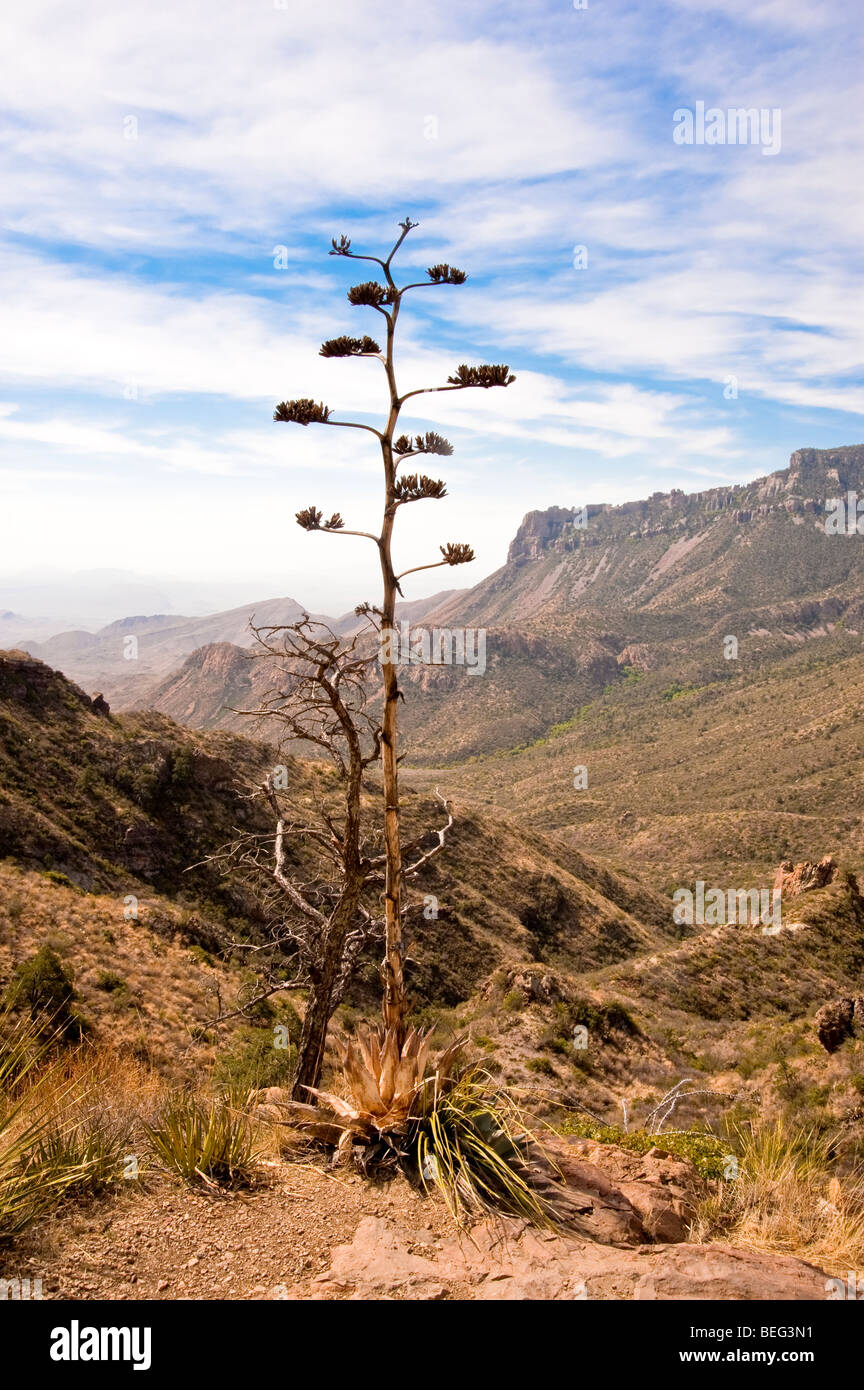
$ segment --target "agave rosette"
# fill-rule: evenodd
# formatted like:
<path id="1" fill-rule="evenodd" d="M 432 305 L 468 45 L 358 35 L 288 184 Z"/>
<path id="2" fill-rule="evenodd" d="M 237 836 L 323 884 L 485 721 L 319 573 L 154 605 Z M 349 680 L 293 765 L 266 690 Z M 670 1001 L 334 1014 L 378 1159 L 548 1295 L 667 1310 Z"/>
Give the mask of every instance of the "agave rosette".
<path id="1" fill-rule="evenodd" d="M 342 1069 L 348 1095 L 344 1097 L 331 1092 L 309 1088 L 323 1106 L 333 1113 L 357 1142 L 371 1142 L 407 1134 L 420 1097 L 425 1087 L 446 1085 L 464 1043 L 463 1039 L 457 1040 L 431 1062 L 429 1034 L 415 1029 L 410 1030 L 401 1046 L 394 1032 L 379 1028 L 366 1030 L 342 1047 Z"/>

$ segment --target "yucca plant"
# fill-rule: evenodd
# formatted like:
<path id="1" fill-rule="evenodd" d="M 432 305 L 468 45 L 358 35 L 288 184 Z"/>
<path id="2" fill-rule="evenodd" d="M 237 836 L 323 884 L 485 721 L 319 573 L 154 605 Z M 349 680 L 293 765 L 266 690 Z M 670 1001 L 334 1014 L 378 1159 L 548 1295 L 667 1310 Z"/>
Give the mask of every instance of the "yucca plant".
<path id="1" fill-rule="evenodd" d="M 51 1073 L 39 1070 L 47 1047 L 37 1022 L 31 1019 L 19 1019 L 12 1023 L 8 1014 L 0 1015 L 0 1244 L 9 1241 L 50 1208 L 63 1192 L 56 1175 L 43 1175 L 31 1161 L 34 1148 L 45 1136 L 51 1123 L 51 1111 L 40 1102 L 40 1090 Z"/>
<path id="2" fill-rule="evenodd" d="M 99 1193 L 122 1176 L 122 1164 L 129 1134 L 100 1124 L 97 1116 L 87 1116 L 82 1119 L 65 1124 L 54 1121 L 40 1134 L 26 1158 L 26 1171 L 43 1183 L 53 1184 L 63 1197 Z"/>
<path id="3" fill-rule="evenodd" d="M 204 1101 L 185 1092 L 169 1098 L 152 1125 L 145 1125 L 154 1152 L 168 1170 L 178 1174 L 192 1184 L 203 1180 L 206 1185 L 228 1187 L 247 1185 L 251 1182 L 258 1154 L 253 1127 L 249 1115 L 231 1105 L 224 1098 Z"/>
<path id="4" fill-rule="evenodd" d="M 435 1076 L 419 1091 L 414 1119 L 414 1165 L 425 1188 L 434 1183 L 456 1221 L 496 1212 L 519 1216 L 538 1226 L 553 1228 L 558 1224 L 554 1203 L 534 1189 L 531 1154 L 537 1147 L 536 1138 L 526 1127 L 516 1106 L 481 1066 L 469 1065 L 441 1087 Z"/>

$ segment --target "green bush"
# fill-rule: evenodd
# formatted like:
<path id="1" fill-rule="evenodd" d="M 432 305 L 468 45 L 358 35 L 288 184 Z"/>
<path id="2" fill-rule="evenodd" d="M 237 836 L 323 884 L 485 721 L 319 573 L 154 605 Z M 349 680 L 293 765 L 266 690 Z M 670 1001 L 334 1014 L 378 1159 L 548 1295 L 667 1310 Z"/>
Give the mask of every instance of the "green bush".
<path id="1" fill-rule="evenodd" d="M 530 1058 L 526 1064 L 527 1069 L 536 1073 L 554 1078 L 557 1075 L 554 1068 L 548 1058 L 542 1056 Z"/>
<path id="2" fill-rule="evenodd" d="M 277 1038 L 274 1029 L 258 1027 L 246 1027 L 239 1030 L 230 1048 L 221 1052 L 217 1058 L 214 1070 L 214 1082 L 222 1089 L 240 1093 L 271 1086 L 287 1086 L 290 1082 L 296 1054 L 296 1045 L 291 1041 L 288 1048 L 279 1048 L 275 1045 Z"/>
<path id="3" fill-rule="evenodd" d="M 723 1178 L 730 1154 L 730 1144 L 710 1132 L 692 1131 L 650 1134 L 643 1130 L 625 1131 L 618 1126 L 597 1121 L 577 1112 L 566 1117 L 557 1127 L 559 1133 L 587 1138 L 596 1142 L 613 1144 L 640 1153 L 646 1153 L 654 1147 L 672 1155 L 689 1160 L 704 1178 Z"/>
<path id="4" fill-rule="evenodd" d="M 128 986 L 125 980 L 113 971 L 107 970 L 100 970 L 97 974 L 95 983 L 97 988 L 102 991 L 109 993 L 118 993 L 124 991 L 128 991 Z"/>
<path id="5" fill-rule="evenodd" d="M 32 1019 L 42 1021 L 46 1027 L 51 1027 L 67 1038 L 80 1039 L 85 1029 L 84 1023 L 73 1006 L 73 1002 L 76 997 L 72 982 L 56 952 L 46 944 L 16 968 L 7 991 L 6 1001 L 9 1007 L 15 1009 L 27 1008 Z"/>
<path id="6" fill-rule="evenodd" d="M 53 870 L 45 870 L 42 875 L 46 880 L 54 884 L 72 889 L 76 891 L 81 891 L 75 883 L 66 875 L 61 872 Z"/>

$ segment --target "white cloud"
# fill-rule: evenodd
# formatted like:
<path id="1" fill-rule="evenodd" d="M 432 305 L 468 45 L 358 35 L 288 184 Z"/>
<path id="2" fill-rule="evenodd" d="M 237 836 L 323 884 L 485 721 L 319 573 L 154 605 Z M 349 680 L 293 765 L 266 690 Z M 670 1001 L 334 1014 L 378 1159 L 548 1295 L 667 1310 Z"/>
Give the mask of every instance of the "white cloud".
<path id="1" fill-rule="evenodd" d="M 381 384 L 378 364 L 323 361 L 316 354 L 322 336 L 379 326 L 342 299 L 348 268 L 323 256 L 330 234 L 347 231 L 358 246 L 386 244 L 406 211 L 422 222 L 405 249 L 406 267 L 447 258 L 472 272 L 465 290 L 422 293 L 405 317 L 399 371 L 402 388 L 444 380 L 459 360 L 510 360 L 519 380 L 510 391 L 421 397 L 406 410 L 406 424 L 437 423 L 454 434 L 453 493 L 438 515 L 476 537 L 483 566 L 496 561 L 523 510 L 559 501 L 564 487 L 612 501 L 691 478 L 721 481 L 767 453 L 747 430 L 752 403 L 812 412 L 818 444 L 820 411 L 864 412 L 859 264 L 864 188 L 856 172 L 860 87 L 845 8 L 836 0 L 677 0 L 589 8 L 467 0 L 460 8 L 383 0 L 335 0 L 326 6 L 163 0 L 137 7 L 43 0 L 0 16 L 8 122 L 0 153 L 8 234 L 0 249 L 0 293 L 4 307 L 0 386 L 11 403 L 0 411 L 0 489 L 16 503 L 11 540 L 25 558 L 31 535 L 56 557 L 82 545 L 128 568 L 128 545 L 145 545 L 152 562 L 251 566 L 260 544 L 253 517 L 288 516 L 291 554 L 317 566 L 321 548 L 292 530 L 291 508 L 316 500 L 366 513 L 368 484 L 377 470 L 374 439 L 347 431 L 275 427 L 269 410 L 283 396 L 311 395 L 348 417 L 369 409 Z M 673 107 L 694 100 L 783 108 L 783 152 L 769 161 L 757 149 L 677 148 L 670 137 Z M 348 542 L 331 563 L 349 586 L 357 562 Z M 426 543 L 426 519 L 405 523 L 408 545 Z M 273 245 L 289 246 L 290 272 L 272 269 Z M 740 409 L 722 398 L 728 375 L 738 377 Z M 588 245 L 589 270 L 572 270 L 573 247 Z M 36 483 L 57 502 L 56 518 L 36 498 Z M 137 119 L 137 139 L 123 138 L 126 117 Z"/>

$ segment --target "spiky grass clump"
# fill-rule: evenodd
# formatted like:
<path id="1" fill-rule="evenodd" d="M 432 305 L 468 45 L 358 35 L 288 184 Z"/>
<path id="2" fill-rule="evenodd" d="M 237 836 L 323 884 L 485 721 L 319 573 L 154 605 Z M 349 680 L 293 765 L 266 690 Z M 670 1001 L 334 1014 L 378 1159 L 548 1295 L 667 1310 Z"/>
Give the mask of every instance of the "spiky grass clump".
<path id="1" fill-rule="evenodd" d="M 236 1108 L 223 1098 L 207 1101 L 184 1092 L 169 1098 L 153 1122 L 145 1126 L 154 1152 L 168 1170 L 179 1175 L 187 1182 L 226 1187 L 246 1186 L 252 1182 L 258 1153 L 253 1125 L 248 1114 Z"/>
<path id="2" fill-rule="evenodd" d="M 70 1124 L 54 1123 L 39 1137 L 27 1156 L 27 1171 L 38 1177 L 41 1183 L 54 1186 L 62 1197 L 93 1195 L 100 1193 L 122 1177 L 124 1154 L 127 1146 L 124 1133 L 104 1127 L 95 1115 Z"/>
<path id="3" fill-rule="evenodd" d="M 852 1268 L 860 1268 L 864 1257 L 864 1174 L 839 1175 L 834 1170 L 832 1137 L 801 1129 L 791 1130 L 780 1121 L 736 1128 L 737 1174 L 702 1204 L 693 1233 L 693 1239 L 727 1238 L 746 1248 L 792 1254 L 813 1261 L 832 1273 L 845 1273 Z"/>
<path id="4" fill-rule="evenodd" d="M 47 1136 L 52 1114 L 39 1090 L 51 1073 L 39 1071 L 46 1047 L 39 1023 L 31 1019 L 14 1020 L 6 1013 L 0 1016 L 0 1244 L 10 1241 L 53 1205 L 63 1191 L 57 1175 L 45 1174 L 33 1160 L 33 1149 Z"/>
<path id="5" fill-rule="evenodd" d="M 497 1087 L 488 1073 L 480 1067 L 470 1064 L 441 1087 L 432 1076 L 418 1093 L 413 1119 L 413 1156 L 418 1176 L 425 1187 L 436 1186 L 455 1220 L 498 1213 L 522 1217 L 535 1225 L 548 1227 L 556 1225 L 552 1207 L 532 1186 L 528 1151 L 537 1142 L 526 1127 L 513 1101 Z"/>

